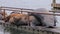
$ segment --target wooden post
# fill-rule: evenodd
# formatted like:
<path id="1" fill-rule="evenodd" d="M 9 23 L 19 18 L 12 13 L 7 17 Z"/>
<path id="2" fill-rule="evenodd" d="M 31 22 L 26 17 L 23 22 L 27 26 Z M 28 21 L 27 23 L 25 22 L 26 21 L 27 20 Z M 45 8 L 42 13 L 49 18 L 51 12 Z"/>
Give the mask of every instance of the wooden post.
<path id="1" fill-rule="evenodd" d="M 52 4 L 54 5 L 53 8 L 54 11 L 55 9 L 56 0 L 53 0 Z"/>
<path id="2" fill-rule="evenodd" d="M 52 10 L 57 10 L 55 8 L 56 0 L 53 0 L 53 2 L 54 6 Z M 55 16 L 57 15 L 53 15 L 54 17 L 54 26 L 56 26 Z M 54 12 L 53 12 L 54 14 L 56 13 Z"/>
<path id="3" fill-rule="evenodd" d="M 29 11 L 28 14 L 28 26 L 32 25 L 30 24 L 29 15 Z"/>
<path id="4" fill-rule="evenodd" d="M 22 13 L 22 8 L 21 10 L 21 15 Z"/>
<path id="5" fill-rule="evenodd" d="M 53 0 L 53 3 L 56 3 L 56 0 Z"/>
<path id="6" fill-rule="evenodd" d="M 3 10 L 4 14 L 3 17 L 4 15 L 4 22 L 5 20 L 5 16 L 6 18 L 5 13 L 5 9 Z"/>

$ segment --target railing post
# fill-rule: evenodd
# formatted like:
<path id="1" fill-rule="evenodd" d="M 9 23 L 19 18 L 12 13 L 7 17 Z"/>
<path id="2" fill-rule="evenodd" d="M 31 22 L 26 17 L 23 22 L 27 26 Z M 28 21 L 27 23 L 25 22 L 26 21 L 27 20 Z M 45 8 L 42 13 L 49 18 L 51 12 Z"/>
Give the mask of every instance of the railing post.
<path id="1" fill-rule="evenodd" d="M 5 16 L 6 18 L 5 13 L 5 9 L 3 10 L 4 12 L 3 17 L 4 15 L 4 22 L 5 20 Z"/>
<path id="2" fill-rule="evenodd" d="M 56 3 L 56 0 L 53 0 L 53 3 Z"/>
<path id="3" fill-rule="evenodd" d="M 22 13 L 22 8 L 21 10 L 21 15 Z"/>
<path id="4" fill-rule="evenodd" d="M 56 10 L 55 8 L 56 0 L 53 0 L 53 2 L 54 6 L 52 10 Z M 56 26 L 56 20 L 55 16 L 57 15 L 52 15 L 54 16 L 54 26 Z M 55 14 L 55 11 L 53 13 Z"/>
<path id="5" fill-rule="evenodd" d="M 28 26 L 30 26 L 29 15 L 29 11 L 28 14 Z"/>

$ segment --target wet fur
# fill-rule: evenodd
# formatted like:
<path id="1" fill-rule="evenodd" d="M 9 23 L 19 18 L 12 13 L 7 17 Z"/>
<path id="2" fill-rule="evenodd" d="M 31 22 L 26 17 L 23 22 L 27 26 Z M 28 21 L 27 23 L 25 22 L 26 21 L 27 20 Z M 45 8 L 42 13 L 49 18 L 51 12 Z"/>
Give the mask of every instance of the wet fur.
<path id="1" fill-rule="evenodd" d="M 8 21 L 12 24 L 14 24 L 18 26 L 25 25 L 26 25 L 30 24 L 31 26 L 34 25 L 34 26 L 37 25 L 41 25 L 36 19 L 34 16 L 30 15 L 30 16 L 26 14 L 12 14 L 7 17 L 6 22 Z"/>

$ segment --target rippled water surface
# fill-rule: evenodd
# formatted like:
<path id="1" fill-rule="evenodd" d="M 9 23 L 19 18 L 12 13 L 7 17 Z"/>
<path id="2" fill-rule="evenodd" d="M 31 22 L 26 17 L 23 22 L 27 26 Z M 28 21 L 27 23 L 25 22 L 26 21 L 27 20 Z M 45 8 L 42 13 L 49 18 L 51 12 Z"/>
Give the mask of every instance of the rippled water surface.
<path id="1" fill-rule="evenodd" d="M 0 25 L 0 34 L 34 34 L 32 33 L 21 30 L 16 29 L 14 28 L 10 28 L 4 27 Z"/>

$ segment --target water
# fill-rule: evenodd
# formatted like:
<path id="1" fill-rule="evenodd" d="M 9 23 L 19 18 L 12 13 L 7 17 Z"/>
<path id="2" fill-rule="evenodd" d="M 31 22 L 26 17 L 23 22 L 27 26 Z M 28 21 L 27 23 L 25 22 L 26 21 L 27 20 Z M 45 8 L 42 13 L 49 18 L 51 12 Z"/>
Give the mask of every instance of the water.
<path id="1" fill-rule="evenodd" d="M 21 30 L 13 28 L 4 27 L 0 25 L 0 34 L 34 34 L 32 33 Z"/>

